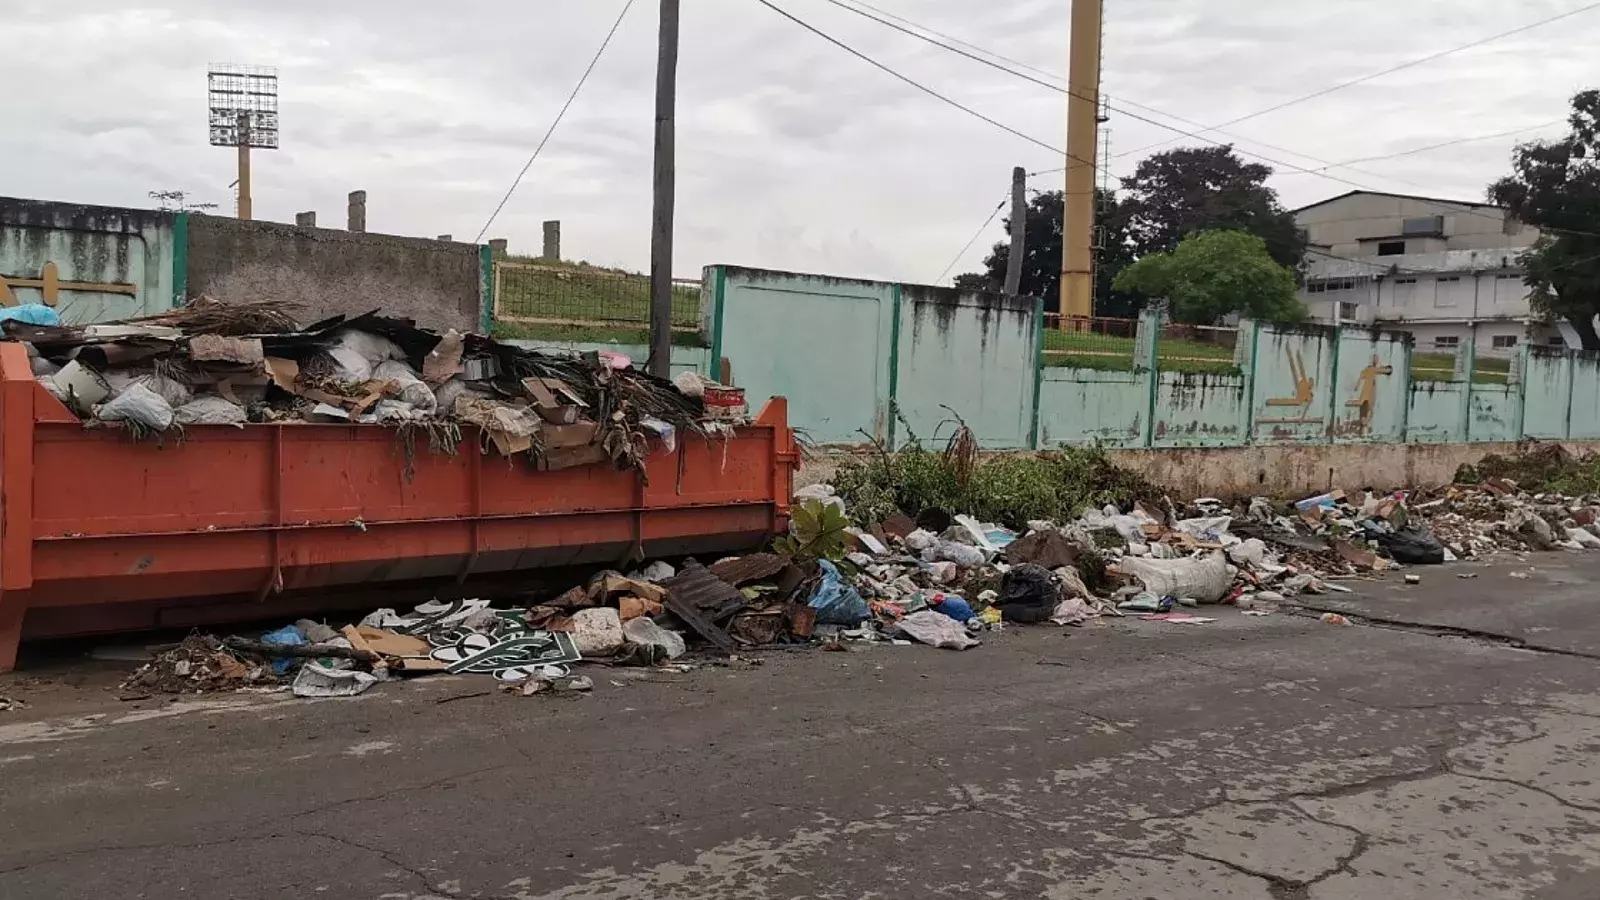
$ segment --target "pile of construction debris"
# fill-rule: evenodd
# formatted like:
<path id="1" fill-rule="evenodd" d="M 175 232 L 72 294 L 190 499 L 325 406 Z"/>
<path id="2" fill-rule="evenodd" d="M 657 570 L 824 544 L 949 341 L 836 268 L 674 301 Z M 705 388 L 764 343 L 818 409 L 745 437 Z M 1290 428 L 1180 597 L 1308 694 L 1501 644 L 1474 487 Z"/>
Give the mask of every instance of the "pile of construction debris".
<path id="1" fill-rule="evenodd" d="M 3 323 L 6 338 L 26 344 L 37 380 L 91 427 L 123 427 L 137 437 L 160 436 L 194 426 L 281 422 L 370 423 L 396 427 L 410 436 L 424 431 L 431 449 L 454 453 L 464 426 L 477 426 L 500 455 L 526 455 L 537 469 L 553 470 L 608 461 L 620 468 L 639 468 L 654 442 L 673 448 L 679 435 L 719 432 L 745 413 L 741 403 L 718 402 L 708 412 L 706 379 L 690 375 L 676 385 L 641 372 L 614 354 L 556 355 L 524 350 L 481 335 L 426 331 L 409 320 L 370 314 L 349 318 L 338 316 L 299 329 L 279 304 L 227 304 L 203 298 L 183 308 L 140 319 L 84 326 L 39 326 L 17 321 Z M 711 384 L 718 399 L 729 391 Z"/>

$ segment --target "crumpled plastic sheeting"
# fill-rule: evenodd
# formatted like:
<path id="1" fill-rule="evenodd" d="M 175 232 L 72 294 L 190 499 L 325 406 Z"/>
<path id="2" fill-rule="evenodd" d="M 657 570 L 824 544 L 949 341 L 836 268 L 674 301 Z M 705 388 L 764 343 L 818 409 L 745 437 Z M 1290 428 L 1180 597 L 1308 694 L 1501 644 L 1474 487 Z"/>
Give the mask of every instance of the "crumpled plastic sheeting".
<path id="1" fill-rule="evenodd" d="M 320 698 L 357 696 L 379 681 L 374 675 L 351 668 L 347 669 L 334 668 L 318 660 L 308 660 L 301 668 L 291 688 L 293 695 L 299 697 Z"/>
<path id="2" fill-rule="evenodd" d="M 1121 571 L 1139 580 L 1148 591 L 1159 597 L 1191 598 L 1202 603 L 1214 603 L 1220 601 L 1231 585 L 1235 572 L 1221 552 L 1213 552 L 1202 557 L 1186 559 L 1162 560 L 1126 557 L 1118 564 Z"/>
<path id="3" fill-rule="evenodd" d="M 210 395 L 197 398 L 176 408 L 173 419 L 180 425 L 231 425 L 242 428 L 248 418 L 244 408 L 220 396 Z"/>
<path id="4" fill-rule="evenodd" d="M 674 659 L 686 653 L 686 642 L 681 634 L 661 627 L 648 617 L 639 617 L 630 620 L 622 625 L 622 634 L 631 643 L 662 648 L 668 659 Z"/>
<path id="5" fill-rule="evenodd" d="M 110 401 L 96 408 L 96 417 L 103 421 L 120 421 L 137 422 L 155 432 L 165 431 L 173 424 L 174 412 L 171 406 L 162 396 L 143 384 L 136 382 Z"/>
<path id="6" fill-rule="evenodd" d="M 964 626 L 944 614 L 931 610 L 924 610 L 905 615 L 896 626 L 915 640 L 939 648 L 961 650 L 980 645 L 981 642 L 971 637 Z"/>
<path id="7" fill-rule="evenodd" d="M 1100 615 L 1081 597 L 1073 596 L 1060 601 L 1056 607 L 1049 621 L 1053 624 L 1060 625 L 1078 625 Z"/>

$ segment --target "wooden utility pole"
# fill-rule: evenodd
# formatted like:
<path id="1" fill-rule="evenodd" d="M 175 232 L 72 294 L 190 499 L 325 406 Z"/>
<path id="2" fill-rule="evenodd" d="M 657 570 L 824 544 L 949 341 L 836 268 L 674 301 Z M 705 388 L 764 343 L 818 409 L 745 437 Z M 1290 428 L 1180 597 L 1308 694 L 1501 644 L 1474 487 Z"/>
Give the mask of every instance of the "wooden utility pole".
<path id="1" fill-rule="evenodd" d="M 1013 171 L 1012 188 L 1012 203 L 1010 223 L 1010 243 L 1004 291 L 1008 295 L 1016 296 L 1020 292 L 1020 285 L 1025 249 L 1026 214 L 1027 210 L 1026 189 L 1026 170 L 1022 167 L 1015 167 Z"/>
<path id="2" fill-rule="evenodd" d="M 654 146 L 654 191 L 651 252 L 650 354 L 648 364 L 649 373 L 665 378 L 670 376 L 672 308 L 673 229 L 675 201 L 675 105 L 679 34 L 680 0 L 661 0 L 658 52 Z"/>
<path id="3" fill-rule="evenodd" d="M 1087 319 L 1093 315 L 1093 243 L 1095 227 L 1095 162 L 1097 151 L 1101 42 L 1102 0 L 1072 0 L 1071 21 L 1071 53 L 1069 65 L 1068 126 L 1060 313 L 1062 328 L 1077 328 L 1072 319 Z"/>
<path id="4" fill-rule="evenodd" d="M 238 188 L 237 217 L 242 220 L 250 220 L 252 216 L 250 137 L 250 113 L 241 110 L 237 117 L 238 167 Z"/>

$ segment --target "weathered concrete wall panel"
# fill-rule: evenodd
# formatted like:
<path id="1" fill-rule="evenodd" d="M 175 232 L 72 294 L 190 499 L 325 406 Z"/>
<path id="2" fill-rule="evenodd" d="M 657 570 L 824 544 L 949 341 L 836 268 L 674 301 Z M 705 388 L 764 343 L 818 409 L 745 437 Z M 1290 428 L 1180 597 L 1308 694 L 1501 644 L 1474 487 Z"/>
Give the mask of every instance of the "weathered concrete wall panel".
<path id="1" fill-rule="evenodd" d="M 174 213 L 6 198 L 0 198 L 0 277 L 7 285 L 0 295 L 18 303 L 49 302 L 67 324 L 100 322 L 152 313 L 174 305 L 176 260 L 181 240 L 174 232 L 178 217 Z"/>
<path id="2" fill-rule="evenodd" d="M 933 438 L 941 423 L 952 419 L 951 410 L 981 437 L 985 446 L 995 449 L 1028 448 L 1032 436 L 1033 396 L 1037 360 L 1035 303 L 1032 299 L 909 285 L 901 287 L 897 353 L 896 406 L 921 438 Z"/>
<path id="3" fill-rule="evenodd" d="M 1524 377 L 1523 436 L 1545 439 L 1557 439 L 1566 437 L 1568 432 L 1567 418 L 1573 384 L 1574 358 L 1572 354 L 1538 348 L 1527 356 Z"/>
<path id="4" fill-rule="evenodd" d="M 726 267 L 722 274 L 720 353 L 729 361 L 734 383 L 744 388 L 750 408 L 757 409 L 772 395 L 789 398 L 791 424 L 815 443 L 863 443 L 869 434 L 886 441 L 889 436 L 889 408 L 896 287 L 890 284 Z"/>
<path id="5" fill-rule="evenodd" d="M 1295 442 L 1317 442 L 1327 439 L 1332 408 L 1332 384 L 1335 353 L 1330 329 L 1313 328 L 1281 330 L 1262 328 L 1255 342 L 1256 354 L 1252 363 L 1255 373 L 1252 441 L 1264 443 Z"/>
<path id="6" fill-rule="evenodd" d="M 1381 490 L 1449 485 L 1461 463 L 1476 463 L 1489 453 L 1515 454 L 1515 443 L 1463 444 L 1328 444 L 1301 446 L 1284 445 L 1210 449 L 1114 450 L 1112 459 L 1186 496 L 1227 496 L 1270 495 L 1295 499 L 1339 487 L 1352 492 L 1368 487 Z M 1564 442 L 1576 453 L 1600 451 L 1600 443 Z"/>
<path id="7" fill-rule="evenodd" d="M 1474 442 L 1498 442 L 1519 440 L 1518 419 L 1522 403 L 1520 391 L 1516 387 L 1503 385 L 1474 385 L 1471 392 L 1468 423 L 1468 440 Z"/>
<path id="8" fill-rule="evenodd" d="M 1567 419 L 1568 425 L 1568 437 L 1572 439 L 1600 439 L 1600 356 L 1589 353 L 1580 353 L 1572 356 L 1572 381 Z"/>
<path id="9" fill-rule="evenodd" d="M 1337 442 L 1401 442 L 1405 437 L 1410 400 L 1408 378 L 1411 351 L 1404 336 L 1396 333 L 1378 333 L 1354 329 L 1341 329 L 1336 344 L 1339 355 L 1333 395 L 1334 403 L 1332 433 Z"/>
<path id="10" fill-rule="evenodd" d="M 413 318 L 424 327 L 479 331 L 482 276 L 480 253 L 477 245 L 197 215 L 189 220 L 188 296 L 208 295 L 224 301 L 271 301 L 300 303 L 299 319 L 310 321 L 338 314 L 354 315 L 381 309 L 391 315 Z"/>
<path id="11" fill-rule="evenodd" d="M 1047 368 L 1041 381 L 1039 410 L 1041 447 L 1100 442 L 1110 446 L 1138 446 L 1143 443 L 1149 402 L 1149 386 L 1143 374 L 1055 368 Z"/>
<path id="12" fill-rule="evenodd" d="M 1220 375 L 1163 371 L 1158 373 L 1152 445 L 1160 447 L 1232 446 L 1243 443 L 1247 427 L 1246 378 L 1236 375 Z"/>
<path id="13" fill-rule="evenodd" d="M 1447 443 L 1464 441 L 1466 437 L 1466 420 L 1463 414 L 1467 385 L 1461 382 L 1429 382 L 1412 383 L 1409 390 L 1410 394 L 1406 438 L 1411 443 Z"/>

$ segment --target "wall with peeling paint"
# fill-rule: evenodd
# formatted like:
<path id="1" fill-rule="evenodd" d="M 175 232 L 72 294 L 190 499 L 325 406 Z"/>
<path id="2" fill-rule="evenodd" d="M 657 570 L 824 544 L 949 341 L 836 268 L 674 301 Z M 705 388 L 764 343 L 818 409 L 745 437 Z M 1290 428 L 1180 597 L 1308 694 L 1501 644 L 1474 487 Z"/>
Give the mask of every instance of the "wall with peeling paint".
<path id="1" fill-rule="evenodd" d="M 1187 449 L 1328 444 L 1385 445 L 1600 439 L 1600 355 L 1525 346 L 1513 361 L 1507 384 L 1477 384 L 1466 380 L 1412 383 L 1410 337 L 1358 327 L 1240 325 L 1237 374 L 1203 374 L 1164 370 L 1157 339 L 1163 323 L 1154 311 L 1142 317 L 1130 372 L 1041 366 L 1042 315 L 1033 301 L 954 290 L 715 266 L 707 270 L 713 341 L 707 371 L 724 359 L 754 408 L 771 395 L 789 396 L 792 424 L 821 444 L 860 444 L 868 436 L 897 446 L 907 439 L 890 410 L 897 410 L 918 437 L 933 438 L 955 413 L 972 426 L 986 449 L 1041 448 L 1096 442 L 1115 448 Z"/>
<path id="2" fill-rule="evenodd" d="M 176 233 L 180 214 L 0 197 L 0 279 L 4 279 L 12 299 L 18 303 L 42 302 L 45 288 L 21 283 L 46 280 L 47 266 L 53 275 L 56 312 L 69 324 L 87 324 L 146 314 L 170 308 L 182 289 L 177 285 L 181 239 Z"/>
<path id="3" fill-rule="evenodd" d="M 1029 448 L 1033 439 L 1034 389 L 1039 337 L 1034 299 L 903 284 L 900 289 L 897 365 L 895 406 L 921 437 L 932 438 L 940 423 L 959 417 L 992 449 Z"/>
<path id="4" fill-rule="evenodd" d="M 1410 443 L 1452 443 L 1466 440 L 1466 425 L 1465 404 L 1468 392 L 1464 383 L 1427 381 L 1411 384 L 1409 390 L 1406 438 Z"/>

